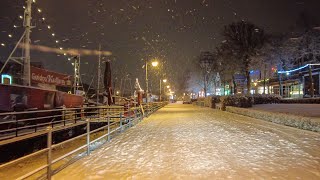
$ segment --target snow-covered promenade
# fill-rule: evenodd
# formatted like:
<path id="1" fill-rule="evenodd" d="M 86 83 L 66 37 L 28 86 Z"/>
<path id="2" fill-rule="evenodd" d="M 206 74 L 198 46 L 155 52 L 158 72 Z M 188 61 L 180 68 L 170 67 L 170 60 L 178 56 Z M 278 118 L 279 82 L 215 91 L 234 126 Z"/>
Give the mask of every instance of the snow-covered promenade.
<path id="1" fill-rule="evenodd" d="M 213 109 L 196 107 L 191 105 L 172 104 L 163 108 L 136 126 L 131 128 L 124 133 L 116 137 L 89 156 L 83 158 L 63 170 L 52 178 L 56 179 L 184 179 L 302 179 L 320 179 L 320 134 L 288 127 Z"/>

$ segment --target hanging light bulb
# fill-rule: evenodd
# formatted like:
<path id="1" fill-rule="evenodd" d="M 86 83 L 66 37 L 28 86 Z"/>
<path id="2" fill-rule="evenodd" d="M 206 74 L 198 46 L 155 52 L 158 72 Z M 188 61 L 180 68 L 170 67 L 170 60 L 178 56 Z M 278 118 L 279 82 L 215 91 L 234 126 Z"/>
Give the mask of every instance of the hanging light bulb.
<path id="1" fill-rule="evenodd" d="M 37 10 L 40 14 L 42 11 L 42 10 L 38 8 Z"/>
<path id="2" fill-rule="evenodd" d="M 13 27 L 15 28 L 19 27 L 15 25 Z"/>
<path id="3" fill-rule="evenodd" d="M 45 18 L 43 16 L 42 20 L 45 21 Z"/>
<path id="4" fill-rule="evenodd" d="M 49 25 L 46 27 L 49 29 L 51 29 L 51 26 Z"/>
<path id="5" fill-rule="evenodd" d="M 59 43 L 59 40 L 57 40 L 54 42 Z"/>
<path id="6" fill-rule="evenodd" d="M 36 3 L 36 0 L 33 0 L 33 3 Z"/>
<path id="7" fill-rule="evenodd" d="M 0 45 L 4 47 L 6 45 L 4 43 L 0 43 L 2 44 Z"/>
<path id="8" fill-rule="evenodd" d="M 11 38 L 13 37 L 12 34 L 9 34 L 8 37 Z"/>
<path id="9" fill-rule="evenodd" d="M 55 35 L 55 33 L 52 33 L 53 38 Z"/>
<path id="10" fill-rule="evenodd" d="M 21 15 L 18 17 L 21 19 L 23 19 L 23 16 Z"/>

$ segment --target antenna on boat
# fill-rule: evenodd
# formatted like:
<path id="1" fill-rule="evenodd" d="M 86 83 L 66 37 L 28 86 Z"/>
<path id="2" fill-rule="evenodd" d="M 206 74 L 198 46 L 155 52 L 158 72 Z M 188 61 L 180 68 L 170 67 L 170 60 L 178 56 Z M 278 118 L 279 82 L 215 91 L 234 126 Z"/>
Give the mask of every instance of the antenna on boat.
<path id="1" fill-rule="evenodd" d="M 97 91 L 96 94 L 97 92 L 96 100 L 98 105 L 99 101 L 100 88 L 101 76 L 101 44 L 99 44 L 99 50 L 98 65 L 98 70 L 97 74 L 98 72 L 97 78 L 98 76 L 97 81 L 98 79 L 97 84 Z"/>
<path id="2" fill-rule="evenodd" d="M 25 8 L 24 17 L 24 21 L 23 25 L 25 28 L 25 30 L 23 34 L 12 51 L 2 67 L 0 71 L 0 75 L 10 60 L 11 60 L 23 66 L 23 78 L 22 76 L 23 81 L 23 85 L 30 86 L 31 86 L 30 66 L 30 48 L 31 38 L 30 40 L 32 26 L 31 25 L 32 15 L 31 17 L 32 9 L 32 0 L 26 0 L 27 7 Z M 15 57 L 13 56 L 22 41 L 24 41 L 24 45 L 22 57 Z"/>

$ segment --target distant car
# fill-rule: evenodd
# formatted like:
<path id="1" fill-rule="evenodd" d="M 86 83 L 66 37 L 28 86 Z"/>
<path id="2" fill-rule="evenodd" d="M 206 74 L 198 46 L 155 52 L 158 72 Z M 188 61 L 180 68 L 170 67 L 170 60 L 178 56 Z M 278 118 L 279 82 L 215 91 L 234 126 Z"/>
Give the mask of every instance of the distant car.
<path id="1" fill-rule="evenodd" d="M 183 104 L 191 104 L 191 100 L 190 96 L 184 96 L 183 99 Z"/>

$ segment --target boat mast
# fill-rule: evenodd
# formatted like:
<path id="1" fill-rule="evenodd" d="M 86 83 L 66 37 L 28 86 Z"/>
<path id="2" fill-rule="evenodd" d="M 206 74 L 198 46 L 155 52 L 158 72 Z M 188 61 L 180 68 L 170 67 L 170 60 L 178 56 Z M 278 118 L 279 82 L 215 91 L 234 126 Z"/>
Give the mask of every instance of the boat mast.
<path id="1" fill-rule="evenodd" d="M 98 72 L 97 78 L 98 76 L 97 80 L 98 79 L 97 86 L 97 90 L 96 94 L 97 92 L 97 97 L 96 97 L 97 99 L 96 100 L 98 105 L 99 101 L 100 87 L 101 71 L 101 44 L 99 44 L 99 50 L 98 65 L 98 70 L 97 74 Z"/>
<path id="2" fill-rule="evenodd" d="M 32 0 L 26 0 L 27 6 L 25 10 L 24 16 L 25 38 L 25 48 L 24 46 L 25 53 L 25 57 L 23 63 L 23 85 L 27 86 L 31 86 L 30 67 L 30 46 L 31 40 L 30 38 L 32 26 L 31 28 L 31 23 L 32 15 L 31 17 L 32 9 Z"/>
<path id="3" fill-rule="evenodd" d="M 74 94 L 77 94 L 77 92 L 79 89 L 80 86 L 81 88 L 80 82 L 81 84 L 80 69 L 80 55 L 76 56 L 74 58 Z"/>

